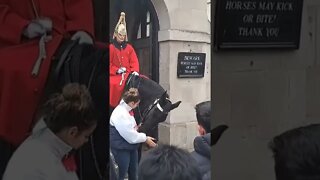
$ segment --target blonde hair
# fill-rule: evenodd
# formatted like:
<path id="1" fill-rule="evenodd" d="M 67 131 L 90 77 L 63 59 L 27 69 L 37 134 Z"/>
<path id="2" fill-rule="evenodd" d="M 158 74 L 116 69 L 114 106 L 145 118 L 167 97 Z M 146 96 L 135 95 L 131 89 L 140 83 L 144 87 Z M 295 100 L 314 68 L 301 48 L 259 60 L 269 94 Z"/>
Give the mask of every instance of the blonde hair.
<path id="1" fill-rule="evenodd" d="M 136 102 L 140 101 L 140 96 L 137 88 L 130 88 L 130 89 L 124 92 L 122 97 L 125 102 L 127 103 L 132 102 L 136 103 Z"/>

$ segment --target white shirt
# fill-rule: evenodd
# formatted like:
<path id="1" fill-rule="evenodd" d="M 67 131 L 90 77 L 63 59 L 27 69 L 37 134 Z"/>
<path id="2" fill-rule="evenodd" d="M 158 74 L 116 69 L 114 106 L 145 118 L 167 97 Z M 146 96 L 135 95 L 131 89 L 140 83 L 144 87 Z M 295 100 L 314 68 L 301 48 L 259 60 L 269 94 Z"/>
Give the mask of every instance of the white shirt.
<path id="1" fill-rule="evenodd" d="M 69 153 L 72 148 L 64 142 L 51 131 L 41 119 L 34 128 L 32 133 L 18 148 L 14 153 L 9 162 L 4 173 L 3 180 L 78 180 L 76 172 L 71 172 L 67 171 L 62 162 L 63 156 Z"/>
<path id="2" fill-rule="evenodd" d="M 115 127 L 116 129 L 123 138 L 130 144 L 134 144 L 141 143 L 146 141 L 146 134 L 137 132 L 136 128 L 137 126 L 136 122 L 133 116 L 130 115 L 129 112 L 132 108 L 128 105 L 122 100 L 119 104 L 114 110 L 111 115 L 110 120 L 110 125 Z"/>

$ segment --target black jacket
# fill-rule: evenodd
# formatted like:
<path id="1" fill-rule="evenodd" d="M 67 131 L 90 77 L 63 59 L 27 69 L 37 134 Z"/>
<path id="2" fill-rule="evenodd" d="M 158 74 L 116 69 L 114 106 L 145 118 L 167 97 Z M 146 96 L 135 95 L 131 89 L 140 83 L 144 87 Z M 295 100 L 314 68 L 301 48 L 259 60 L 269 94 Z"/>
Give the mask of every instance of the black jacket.
<path id="1" fill-rule="evenodd" d="M 208 133 L 203 136 L 197 136 L 194 140 L 194 150 L 191 154 L 192 157 L 197 161 L 199 169 L 201 170 L 202 178 L 202 180 L 211 180 L 211 167 L 210 154 L 211 145 L 210 147 L 211 141 L 211 133 Z"/>

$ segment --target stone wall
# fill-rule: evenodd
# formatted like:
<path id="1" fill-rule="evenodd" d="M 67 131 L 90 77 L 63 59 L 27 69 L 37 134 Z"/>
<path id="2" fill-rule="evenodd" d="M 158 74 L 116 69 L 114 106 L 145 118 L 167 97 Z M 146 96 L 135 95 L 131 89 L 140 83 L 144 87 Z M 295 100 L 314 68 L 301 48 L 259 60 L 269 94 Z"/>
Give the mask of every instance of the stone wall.
<path id="1" fill-rule="evenodd" d="M 174 144 L 187 149 L 192 150 L 194 137 L 198 134 L 194 106 L 198 103 L 202 101 L 210 100 L 211 85 L 211 73 L 210 37 L 210 23 L 207 16 L 207 0 L 200 0 L 196 3 L 192 0 L 177 0 L 173 1 L 167 0 L 152 0 L 158 16 L 160 26 L 160 30 L 158 34 L 159 44 L 159 66 L 160 84 L 167 90 L 171 100 L 174 102 L 181 100 L 182 102 L 179 107 L 171 112 L 165 122 L 159 125 L 159 141 L 165 143 Z M 206 61 L 204 78 L 185 78 L 183 79 L 177 78 L 177 61 L 179 52 L 187 52 L 206 53 Z"/>
<path id="2" fill-rule="evenodd" d="M 304 0 L 301 33 L 300 48 L 297 50 L 259 50 L 229 51 L 225 53 L 212 53 L 213 67 L 212 73 L 213 81 L 214 117 L 212 123 L 215 125 L 224 123 L 230 127 L 225 133 L 218 144 L 212 148 L 212 169 L 213 179 L 222 180 L 271 180 L 275 179 L 272 154 L 268 147 L 269 141 L 275 136 L 289 129 L 319 121 L 320 117 L 319 109 L 320 101 L 320 55 L 319 51 L 320 39 L 320 1 L 316 0 Z"/>

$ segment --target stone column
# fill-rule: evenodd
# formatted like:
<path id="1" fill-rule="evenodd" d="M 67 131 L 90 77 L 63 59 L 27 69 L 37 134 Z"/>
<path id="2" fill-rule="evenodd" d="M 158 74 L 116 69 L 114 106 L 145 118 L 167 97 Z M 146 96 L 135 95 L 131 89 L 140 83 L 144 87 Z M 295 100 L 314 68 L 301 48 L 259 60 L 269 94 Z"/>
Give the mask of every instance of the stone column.
<path id="1" fill-rule="evenodd" d="M 165 0 L 164 3 L 154 2 L 155 8 L 158 14 L 160 29 L 158 36 L 159 40 L 159 62 L 160 84 L 167 90 L 171 100 L 174 102 L 181 100 L 182 102 L 178 108 L 170 112 L 167 120 L 159 125 L 159 141 L 164 143 L 173 144 L 189 150 L 193 149 L 193 138 L 198 135 L 194 106 L 198 103 L 202 101 L 210 100 L 211 85 L 210 80 L 210 58 L 210 23 L 207 16 L 207 0 L 201 0 L 196 3 L 192 0 L 174 1 Z M 204 78 L 177 78 L 177 61 L 179 52 L 183 52 L 206 53 Z"/>

